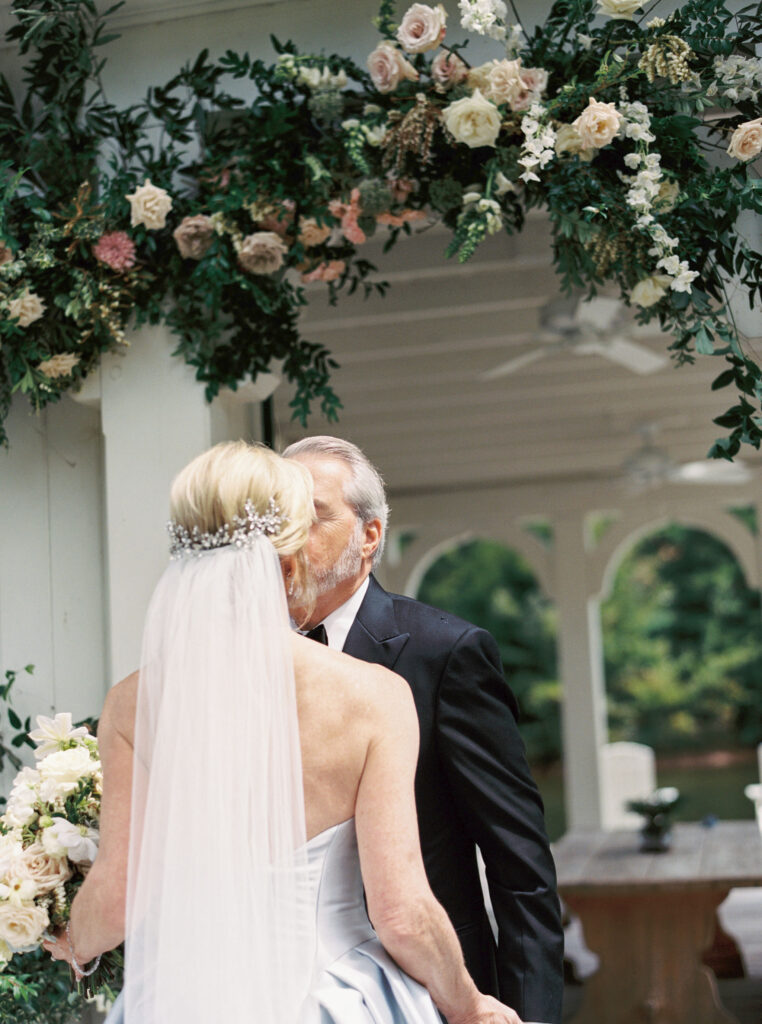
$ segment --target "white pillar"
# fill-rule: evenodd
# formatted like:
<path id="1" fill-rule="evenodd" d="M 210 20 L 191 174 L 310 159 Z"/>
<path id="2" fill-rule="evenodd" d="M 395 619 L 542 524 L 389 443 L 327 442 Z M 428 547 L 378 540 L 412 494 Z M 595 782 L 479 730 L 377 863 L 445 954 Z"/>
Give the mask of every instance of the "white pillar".
<path id="1" fill-rule="evenodd" d="M 602 806 L 599 755 L 607 735 L 606 702 L 599 597 L 589 592 L 585 527 L 582 514 L 558 518 L 554 525 L 555 579 L 555 596 L 559 622 L 558 637 L 559 672 L 562 686 L 562 735 L 567 828 L 574 829 L 600 827 Z"/>
<path id="2" fill-rule="evenodd" d="M 143 622 L 151 592 L 167 562 L 168 495 L 172 479 L 187 462 L 217 441 L 251 435 L 250 407 L 243 401 L 218 401 L 211 405 L 205 401 L 203 385 L 196 381 L 193 369 L 171 353 L 177 342 L 164 327 L 151 327 L 132 334 L 127 352 L 104 357 L 100 370 L 100 388 L 96 379 L 81 400 L 100 403 L 104 440 L 106 519 L 106 552 L 108 579 L 108 634 L 110 638 L 110 682 L 114 682 L 138 667 Z"/>

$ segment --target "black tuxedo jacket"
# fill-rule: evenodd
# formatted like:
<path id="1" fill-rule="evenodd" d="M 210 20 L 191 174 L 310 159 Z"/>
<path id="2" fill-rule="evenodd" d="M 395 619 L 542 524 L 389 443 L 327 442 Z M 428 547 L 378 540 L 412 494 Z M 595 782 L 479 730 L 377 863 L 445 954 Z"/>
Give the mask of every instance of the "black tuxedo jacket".
<path id="1" fill-rule="evenodd" d="M 381 664 L 403 676 L 411 687 L 420 721 L 420 752 L 415 785 L 423 857 L 432 889 L 449 914 L 460 939 L 468 969 L 481 991 L 498 995 L 525 1020 L 561 1024 L 563 934 L 555 885 L 555 871 L 545 830 L 541 798 L 530 775 L 517 725 L 517 703 L 503 676 L 496 642 L 489 633 L 453 616 L 406 597 L 388 594 L 373 578 L 345 643 L 343 651 L 365 661 Z M 475 854 L 475 843 L 482 851 L 499 935 L 496 947 L 483 902 Z"/>

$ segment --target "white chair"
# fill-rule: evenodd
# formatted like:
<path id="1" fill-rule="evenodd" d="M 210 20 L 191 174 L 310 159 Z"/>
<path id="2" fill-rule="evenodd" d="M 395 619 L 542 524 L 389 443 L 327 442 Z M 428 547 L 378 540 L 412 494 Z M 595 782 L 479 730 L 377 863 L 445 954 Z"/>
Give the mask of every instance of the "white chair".
<path id="1" fill-rule="evenodd" d="M 605 830 L 624 829 L 638 830 L 644 822 L 640 815 L 625 808 L 628 801 L 645 797 L 651 794 L 657 787 L 654 749 L 642 744 L 623 741 L 604 745 L 601 751 L 602 826 Z"/>

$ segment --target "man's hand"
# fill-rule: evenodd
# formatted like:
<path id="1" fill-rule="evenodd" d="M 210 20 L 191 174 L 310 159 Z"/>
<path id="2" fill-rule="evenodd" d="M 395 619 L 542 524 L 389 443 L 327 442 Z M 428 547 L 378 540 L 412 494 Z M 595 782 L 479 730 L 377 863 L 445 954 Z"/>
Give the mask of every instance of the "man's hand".
<path id="1" fill-rule="evenodd" d="M 515 1011 L 491 996 L 480 993 L 476 1004 L 469 1015 L 451 1024 L 522 1024 L 521 1019 Z"/>

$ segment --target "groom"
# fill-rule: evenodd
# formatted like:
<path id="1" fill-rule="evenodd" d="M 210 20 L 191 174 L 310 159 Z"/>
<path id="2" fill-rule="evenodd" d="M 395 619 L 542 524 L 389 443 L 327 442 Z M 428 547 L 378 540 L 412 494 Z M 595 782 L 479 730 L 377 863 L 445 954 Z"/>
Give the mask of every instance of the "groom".
<path id="1" fill-rule="evenodd" d="M 416 797 L 424 862 L 432 889 L 447 911 L 459 936 L 468 968 L 480 990 L 498 996 L 517 1011 L 523 1020 L 561 1024 L 563 942 L 553 864 L 545 831 L 541 799 L 531 777 L 516 722 L 517 703 L 503 677 L 497 646 L 490 634 L 470 624 L 411 599 L 387 593 L 370 574 L 383 549 L 388 511 L 381 477 L 357 446 L 337 438 L 323 436 L 304 439 L 288 447 L 283 454 L 304 464 L 314 478 L 316 517 L 306 549 L 319 594 L 308 624 L 315 638 L 364 661 L 382 664 L 406 678 L 412 690 L 420 721 L 420 752 L 416 780 Z M 482 851 L 499 935 L 496 947 L 483 902 L 475 853 L 475 843 Z"/>

